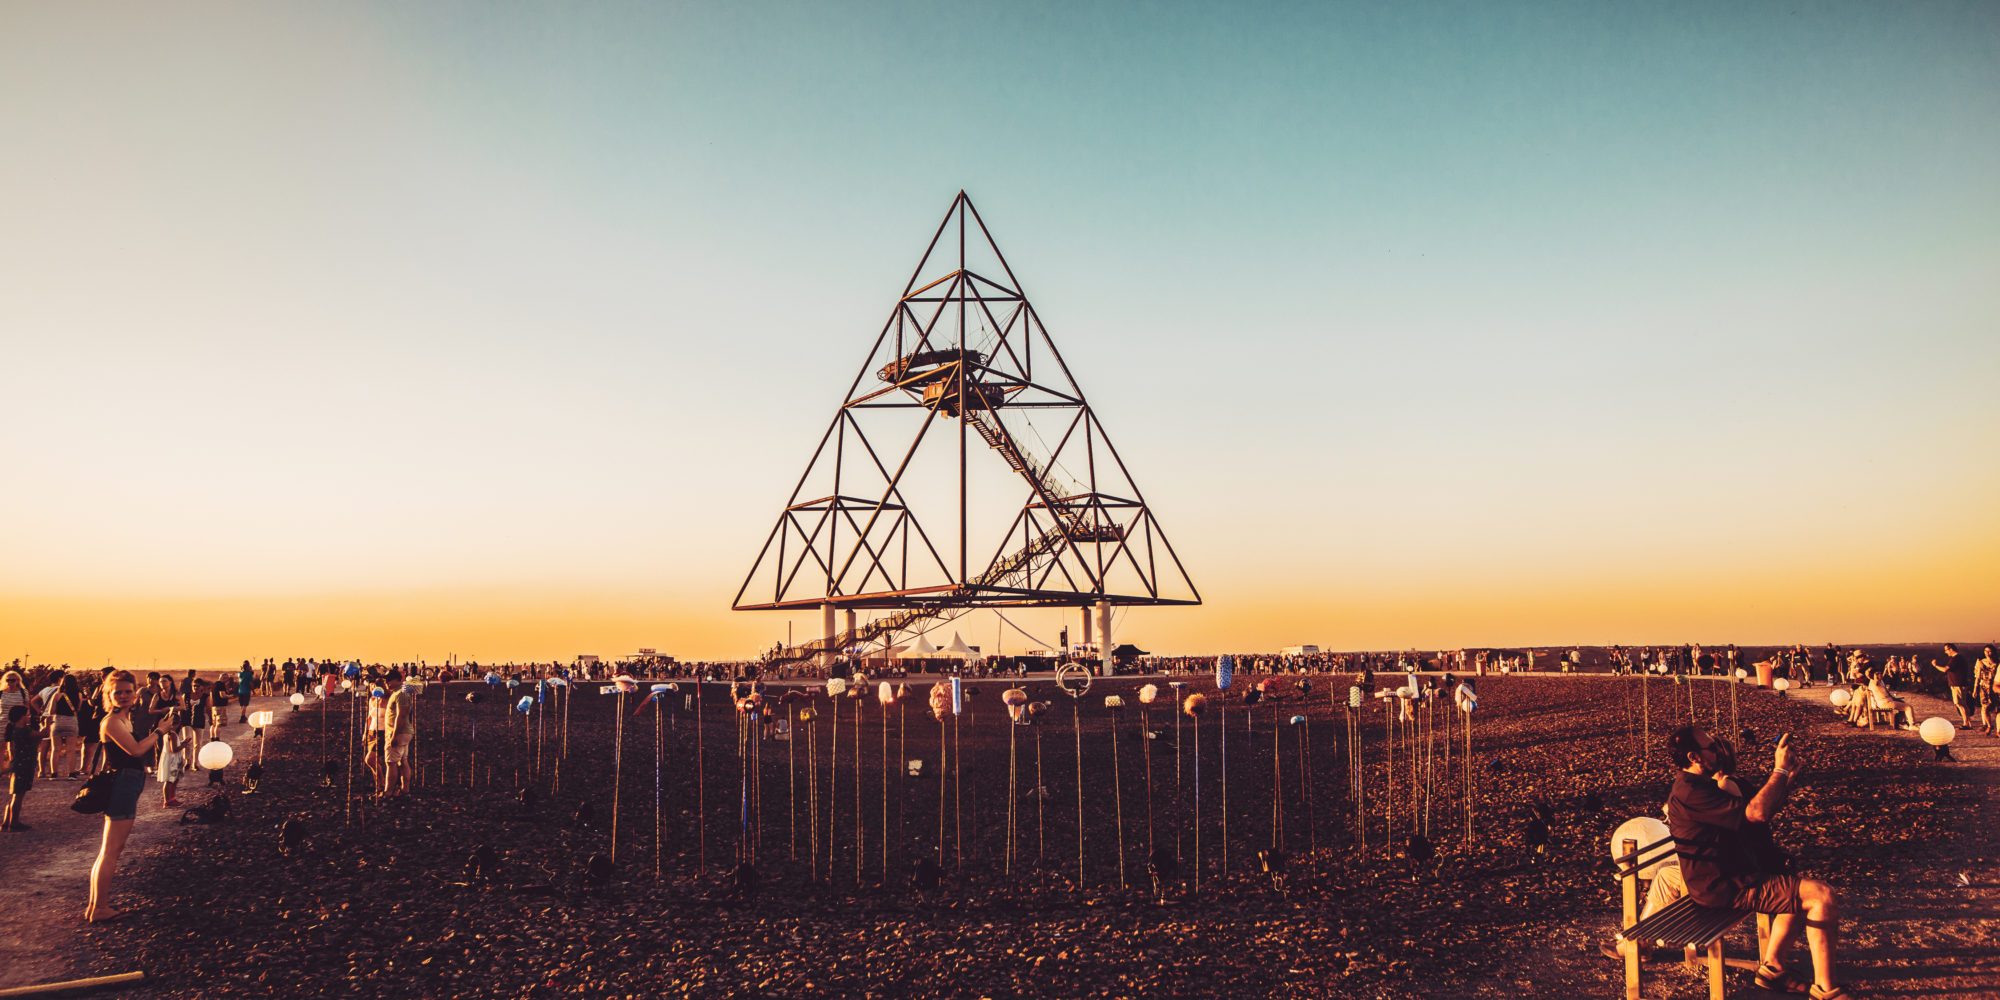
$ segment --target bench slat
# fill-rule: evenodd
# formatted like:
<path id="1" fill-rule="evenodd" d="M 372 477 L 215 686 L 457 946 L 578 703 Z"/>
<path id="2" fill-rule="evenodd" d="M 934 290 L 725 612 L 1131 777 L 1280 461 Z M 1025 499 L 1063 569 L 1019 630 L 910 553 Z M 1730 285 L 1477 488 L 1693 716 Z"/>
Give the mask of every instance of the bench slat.
<path id="1" fill-rule="evenodd" d="M 1751 911 L 1703 907 L 1684 897 L 1618 934 L 1619 939 L 1630 941 L 1650 941 L 1661 947 L 1693 947 L 1703 950 L 1751 915 Z"/>

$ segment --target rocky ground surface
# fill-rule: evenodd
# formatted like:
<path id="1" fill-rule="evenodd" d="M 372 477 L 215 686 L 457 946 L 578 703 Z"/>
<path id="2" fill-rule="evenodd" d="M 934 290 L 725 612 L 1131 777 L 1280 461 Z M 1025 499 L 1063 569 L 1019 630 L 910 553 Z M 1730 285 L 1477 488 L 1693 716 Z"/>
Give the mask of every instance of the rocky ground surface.
<path id="1" fill-rule="evenodd" d="M 1482 679 L 1467 758 L 1463 717 L 1443 706 L 1399 726 L 1373 701 L 1357 725 L 1366 823 L 1355 825 L 1346 678 L 1275 679 L 1260 703 L 1246 707 L 1247 676 L 1219 698 L 1209 677 L 1186 679 L 1210 697 L 1198 737 L 1185 715 L 1177 734 L 1164 685 L 1145 740 L 1135 680 L 1098 681 L 1082 702 L 1083 878 L 1078 889 L 1077 739 L 1070 700 L 1046 679 L 1024 685 L 1041 710 L 1032 726 L 1009 725 L 997 681 L 971 682 L 956 726 L 932 721 L 926 681 L 886 714 L 873 696 L 834 704 L 822 691 L 770 704 L 787 721 L 811 705 L 793 740 L 764 739 L 747 769 L 726 685 L 709 685 L 698 716 L 676 691 L 657 707 L 626 702 L 619 753 L 619 698 L 583 693 L 570 705 L 566 755 L 558 700 L 524 717 L 501 691 L 430 688 L 423 697 L 419 788 L 405 801 L 371 806 L 361 769 L 348 799 L 348 705 L 310 706 L 273 731 L 260 794 L 240 796 L 241 761 L 230 773 L 234 818 L 220 825 L 182 827 L 136 859 L 120 893 L 134 912 L 111 926 L 79 928 L 80 899 L 0 897 L 9 912 L 47 914 L 39 978 L 144 969 L 149 984 L 131 995 L 798 996 L 1615 996 L 1623 973 L 1599 952 L 1618 922 L 1607 838 L 1624 818 L 1657 814 L 1671 775 L 1641 737 L 1690 718 L 1741 734 L 1747 765 L 1768 767 L 1771 739 L 1789 731 L 1809 774 L 1776 828 L 1803 870 L 1841 886 L 1856 924 L 1847 941 L 1851 979 L 1872 995 L 1992 995 L 1998 990 L 1993 740 L 1962 735 L 1958 763 L 1938 765 L 1910 733 L 1854 731 L 1835 722 L 1820 688 L 1781 696 L 1718 682 L 1517 675 Z M 96 846 L 89 822 L 67 823 L 44 800 L 49 830 L 32 865 Z M 1648 996 L 1705 995 L 1694 975 L 1660 965 L 1648 977 Z M 754 881 L 736 873 L 747 771 L 752 773 Z M 1276 772 L 1282 887 L 1259 864 L 1273 842 Z M 1010 737 L 1016 766 L 1015 861 L 1007 861 Z M 1150 858 L 1168 869 L 1155 897 Z M 855 706 L 862 712 L 857 796 Z M 1118 882 L 1122 806 L 1125 887 Z M 1469 776 L 1473 837 L 1465 836 Z"/>

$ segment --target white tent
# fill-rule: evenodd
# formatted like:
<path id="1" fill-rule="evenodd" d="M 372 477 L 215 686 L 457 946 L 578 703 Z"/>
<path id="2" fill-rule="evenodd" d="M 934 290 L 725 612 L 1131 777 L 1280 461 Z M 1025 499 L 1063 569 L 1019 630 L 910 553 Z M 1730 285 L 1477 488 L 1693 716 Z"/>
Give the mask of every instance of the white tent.
<path id="1" fill-rule="evenodd" d="M 969 659 L 978 657 L 978 653 L 966 644 L 958 633 L 954 632 L 952 643 L 941 650 L 942 655 L 958 658 Z"/>
<path id="2" fill-rule="evenodd" d="M 926 636 L 919 635 L 915 643 L 902 650 L 898 655 L 905 658 L 919 658 L 936 656 L 939 652 L 937 648 L 931 644 Z"/>

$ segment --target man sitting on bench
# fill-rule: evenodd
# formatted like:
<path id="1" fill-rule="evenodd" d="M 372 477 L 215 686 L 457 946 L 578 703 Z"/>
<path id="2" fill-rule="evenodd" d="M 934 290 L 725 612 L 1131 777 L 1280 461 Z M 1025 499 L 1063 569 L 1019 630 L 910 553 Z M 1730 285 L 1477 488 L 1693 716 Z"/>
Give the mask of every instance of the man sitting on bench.
<path id="1" fill-rule="evenodd" d="M 1736 770 L 1735 747 L 1700 726 L 1680 726 L 1670 737 L 1671 756 L 1681 768 L 1668 798 L 1668 816 L 1688 894 L 1698 906 L 1747 910 L 1771 916 L 1770 934 L 1755 977 L 1759 989 L 1808 993 L 1813 1000 L 1849 1000 L 1851 995 L 1834 982 L 1835 905 L 1832 889 L 1824 882 L 1776 872 L 1767 862 L 1773 851 L 1758 849 L 1769 842 L 1766 825 L 1784 807 L 1796 769 L 1786 735 L 1778 740 L 1772 775 L 1747 802 L 1722 790 L 1721 784 Z M 1786 974 L 1781 960 L 1799 915 L 1804 916 L 1815 975 L 1811 983 Z"/>

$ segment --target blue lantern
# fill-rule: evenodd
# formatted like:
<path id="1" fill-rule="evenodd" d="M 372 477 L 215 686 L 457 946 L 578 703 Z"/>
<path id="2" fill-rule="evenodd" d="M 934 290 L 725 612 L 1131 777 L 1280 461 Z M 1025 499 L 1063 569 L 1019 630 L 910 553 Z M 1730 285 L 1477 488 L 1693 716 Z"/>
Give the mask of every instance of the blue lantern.
<path id="1" fill-rule="evenodd" d="M 1233 678 L 1233 670 L 1234 666 L 1233 657 L 1227 654 L 1223 654 L 1217 658 L 1216 673 L 1216 685 L 1218 690 L 1227 690 L 1231 685 Z"/>

